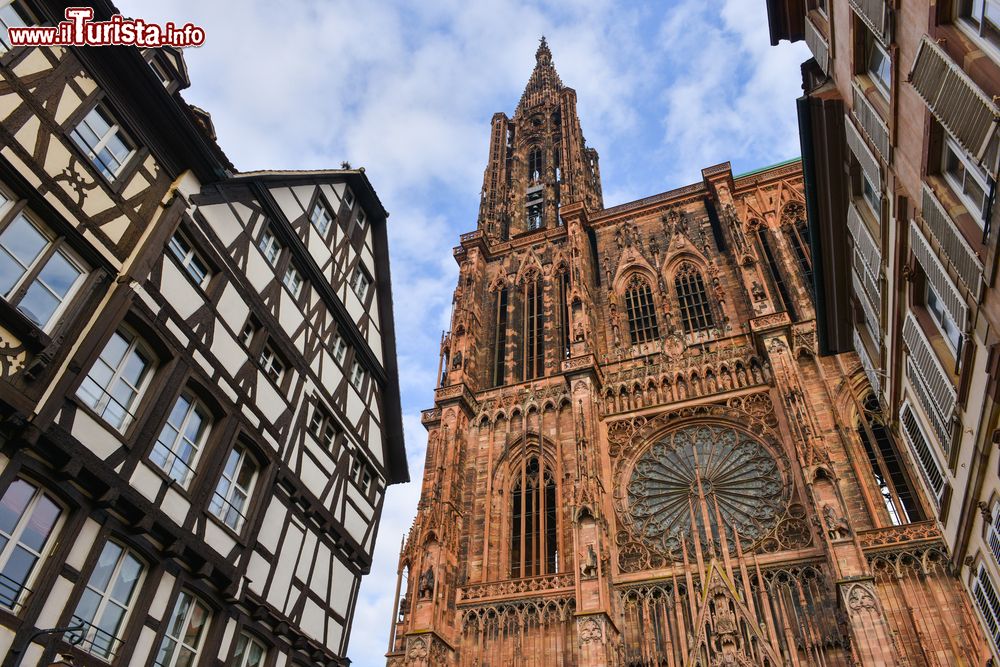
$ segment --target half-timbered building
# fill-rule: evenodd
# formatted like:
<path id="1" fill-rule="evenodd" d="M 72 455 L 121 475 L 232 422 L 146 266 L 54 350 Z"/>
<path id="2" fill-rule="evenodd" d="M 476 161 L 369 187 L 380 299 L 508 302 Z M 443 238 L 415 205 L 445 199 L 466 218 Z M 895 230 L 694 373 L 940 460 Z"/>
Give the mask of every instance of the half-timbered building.
<path id="1" fill-rule="evenodd" d="M 408 479 L 403 448 L 384 209 L 363 169 L 238 173 L 217 145 L 209 114 L 186 103 L 179 92 L 190 84 L 180 51 L 125 48 L 0 48 L 0 546 L 0 665 L 48 664 L 65 652 L 79 665 L 236 665 L 240 667 L 344 664 L 360 579 L 369 569 L 386 486 Z M 15 0 L 0 9 L 4 22 L 51 24 L 63 18 L 64 3 Z M 118 12 L 108 2 L 96 2 L 97 20 Z"/>

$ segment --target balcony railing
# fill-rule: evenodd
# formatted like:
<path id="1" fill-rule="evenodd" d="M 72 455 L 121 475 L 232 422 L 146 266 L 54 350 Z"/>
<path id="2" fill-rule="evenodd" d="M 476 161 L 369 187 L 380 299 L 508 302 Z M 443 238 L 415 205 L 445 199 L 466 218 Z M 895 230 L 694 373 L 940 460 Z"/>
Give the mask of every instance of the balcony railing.
<path id="1" fill-rule="evenodd" d="M 817 63 L 824 73 L 829 74 L 829 67 L 830 51 L 828 43 L 825 37 L 814 24 L 811 19 L 807 17 L 805 24 L 805 42 L 812 53 Z"/>
<path id="2" fill-rule="evenodd" d="M 982 263 L 956 226 L 944 207 L 928 185 L 923 185 L 921 214 L 935 240 L 957 273 L 960 279 L 977 301 L 981 295 L 983 270 Z"/>
<path id="3" fill-rule="evenodd" d="M 861 129 L 871 142 L 876 151 L 887 164 L 890 158 L 890 143 L 888 127 L 856 82 L 852 84 L 853 93 L 852 108 L 852 114 L 859 124 Z"/>
<path id="4" fill-rule="evenodd" d="M 910 354 L 909 359 L 912 365 L 912 370 L 918 382 L 912 384 L 917 385 L 918 397 L 922 403 L 927 402 L 928 414 L 939 421 L 945 435 L 950 434 L 950 427 L 957 400 L 957 392 L 949 376 L 941 366 L 936 354 L 923 332 L 912 311 L 907 313 L 903 329 L 903 340 Z M 950 437 L 942 439 L 950 442 Z M 923 398 L 918 394 L 924 392 Z"/>

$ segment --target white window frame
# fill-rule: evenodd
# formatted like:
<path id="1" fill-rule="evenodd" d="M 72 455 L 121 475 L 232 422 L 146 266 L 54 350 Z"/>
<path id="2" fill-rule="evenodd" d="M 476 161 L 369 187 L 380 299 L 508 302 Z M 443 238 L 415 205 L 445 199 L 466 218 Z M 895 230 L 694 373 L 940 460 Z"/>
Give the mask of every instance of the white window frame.
<path id="1" fill-rule="evenodd" d="M 104 421 L 120 432 L 124 432 L 134 418 L 133 411 L 136 405 L 140 403 L 152 377 L 155 366 L 156 358 L 139 336 L 126 329 L 118 329 L 112 335 L 112 339 L 119 336 L 126 344 L 126 351 L 114 367 L 104 357 L 111 339 L 107 342 L 77 390 L 76 395 Z M 139 379 L 135 384 L 122 378 L 122 373 L 132 354 L 146 357 L 146 362 Z M 123 382 L 132 390 L 133 394 L 128 405 L 123 405 L 113 398 L 111 391 L 118 382 Z M 106 386 L 102 386 L 92 376 L 94 368 L 100 362 L 113 372 Z M 118 422 L 111 421 L 108 417 L 108 408 L 114 403 L 124 412 Z M 97 397 L 87 397 L 85 387 L 89 381 L 101 391 Z"/>
<path id="2" fill-rule="evenodd" d="M 150 453 L 150 458 L 156 466 L 177 483 L 186 488 L 195 475 L 195 470 L 212 427 L 212 419 L 211 412 L 189 392 L 183 392 L 178 397 Z M 187 401 L 187 407 L 179 424 L 169 422 L 180 401 Z M 187 434 L 192 418 L 197 414 L 201 420 L 194 440 L 190 439 Z M 184 460 L 180 454 L 187 444 L 192 452 L 190 460 Z M 168 436 L 168 430 L 175 432 L 169 443 L 163 439 Z M 162 457 L 163 461 L 155 460 Z M 179 469 L 180 478 L 176 473 Z"/>
<path id="3" fill-rule="evenodd" d="M 995 5 L 995 9 L 1000 13 L 1000 3 L 995 0 L 960 0 L 954 3 L 955 11 L 955 24 L 967 34 L 981 47 L 985 50 L 995 62 L 1000 62 L 1000 16 L 998 16 L 995 25 L 996 34 L 995 41 L 985 34 L 984 19 L 991 3 Z M 975 21 L 964 13 L 967 5 L 970 15 L 974 13 L 979 14 L 979 20 Z M 978 9 L 974 6 L 977 2 L 981 5 Z"/>
<path id="4" fill-rule="evenodd" d="M 269 229 L 265 229 L 262 233 L 258 241 L 258 247 L 267 262 L 270 266 L 275 267 L 279 260 L 282 248 L 280 243 L 274 233 Z"/>
<path id="5" fill-rule="evenodd" d="M 867 26 L 862 26 L 865 32 L 864 37 L 864 72 L 875 85 L 875 86 L 886 99 L 890 98 L 892 70 L 890 55 Z M 877 49 L 887 70 L 888 80 L 883 80 L 879 74 L 879 70 L 871 68 L 872 54 L 872 49 Z"/>
<path id="6" fill-rule="evenodd" d="M 54 542 L 54 538 L 61 528 L 65 512 L 62 506 L 38 484 L 19 477 L 14 479 L 4 492 L 3 496 L 7 495 L 16 483 L 25 484 L 31 491 L 31 496 L 9 534 L 1 529 L 0 534 L 6 541 L 0 552 L 0 574 L 6 569 L 13 555 L 19 548 L 32 555 L 35 559 L 22 582 L 17 582 L 4 574 L 0 580 L 4 598 L 9 598 L 10 605 L 6 604 L 7 600 L 0 601 L 0 606 L 17 614 L 26 592 L 30 593 L 30 588 L 38 574 L 40 564 L 44 563 L 48 551 Z M 39 550 L 22 542 L 23 535 L 43 499 L 56 508 L 57 513 Z M 8 580 L 17 584 L 16 590 L 8 584 Z"/>
<path id="7" fill-rule="evenodd" d="M 80 648 L 105 660 L 112 660 L 116 657 L 122 638 L 120 634 L 127 625 L 138 593 L 141 589 L 146 573 L 146 564 L 131 550 L 118 542 L 109 540 L 104 545 L 85 586 L 85 592 L 90 591 L 100 599 L 92 617 L 89 621 L 78 615 L 83 598 L 78 602 L 71 621 L 71 625 L 84 625 L 84 632 L 70 635 L 80 638 Z M 139 573 L 132 586 L 126 600 L 116 600 L 112 597 L 127 558 L 139 565 Z M 101 557 L 110 546 L 117 547 L 120 551 L 105 587 L 101 589 L 93 585 L 93 578 Z M 100 621 L 109 608 L 116 608 L 123 611 L 113 633 L 99 627 Z M 110 635 L 111 641 L 107 644 L 98 644 L 98 636 Z"/>
<path id="8" fill-rule="evenodd" d="M 326 236 L 331 226 L 333 219 L 326 205 L 321 198 L 317 198 L 314 205 L 313 209 L 310 213 L 310 221 L 313 226 L 321 236 Z"/>
<path id="9" fill-rule="evenodd" d="M 995 564 L 1000 568 L 1000 501 L 994 501 L 991 512 L 992 521 L 988 525 L 986 542 L 993 556 Z"/>
<path id="10" fill-rule="evenodd" d="M 336 443 L 337 436 L 343 431 L 329 410 L 327 410 L 317 401 L 314 406 L 308 427 L 310 433 L 316 441 L 331 451 Z"/>
<path id="11" fill-rule="evenodd" d="M 977 610 L 983 620 L 989 638 L 993 645 L 994 650 L 1000 649 L 1000 603 L 992 577 L 984 562 L 980 562 L 971 586 L 973 599 Z M 988 610 L 983 609 L 984 603 Z"/>
<path id="12" fill-rule="evenodd" d="M 205 287 L 211 277 L 211 271 L 208 265 L 195 249 L 193 244 L 179 231 L 175 231 L 168 243 L 171 253 L 192 280 L 200 287 Z"/>
<path id="13" fill-rule="evenodd" d="M 360 228 L 364 229 L 366 225 L 367 221 L 367 216 L 365 210 L 359 206 L 357 217 L 357 223 Z"/>
<path id="14" fill-rule="evenodd" d="M 355 201 L 354 194 L 349 186 L 345 188 L 343 200 L 349 209 L 352 209 Z"/>
<path id="15" fill-rule="evenodd" d="M 0 231 L 0 262 L 8 263 L 13 262 L 20 270 L 20 275 L 5 293 L 0 295 L 34 324 L 44 331 L 50 331 L 59 320 L 68 305 L 74 298 L 88 273 L 84 264 L 62 239 L 56 235 L 45 225 L 37 221 L 24 210 L 16 215 Z M 24 264 L 24 258 L 15 257 L 3 244 L 3 236 L 19 225 L 26 225 L 44 240 L 44 244 L 28 263 Z M 64 294 L 60 295 L 43 279 L 43 274 L 57 256 L 71 268 L 78 273 Z M 27 303 L 29 294 L 34 289 L 45 290 L 58 304 L 44 321 L 37 320 L 32 312 L 21 307 Z M 4 208 L 10 200 L 0 192 L 0 209 Z"/>
<path id="16" fill-rule="evenodd" d="M 254 637 L 246 633 L 239 633 L 233 653 L 233 658 L 236 662 L 231 667 L 254 667 L 266 665 L 268 651 L 265 645 Z M 251 654 L 248 649 L 257 648 L 260 652 L 257 662 L 250 663 Z"/>
<path id="17" fill-rule="evenodd" d="M 946 308 L 942 299 L 929 280 L 925 280 L 925 308 L 930 315 L 938 331 L 957 360 L 962 343 L 962 332 Z M 955 340 L 952 339 L 949 329 L 954 333 Z"/>
<path id="18" fill-rule="evenodd" d="M 87 156 L 92 166 L 108 181 L 113 181 L 117 178 L 136 152 L 136 144 L 122 127 L 116 117 L 104 103 L 100 102 L 93 107 L 80 121 L 74 128 L 71 133 L 74 142 Z M 128 149 L 128 153 L 121 158 L 111 153 L 112 158 L 118 163 L 113 170 L 99 158 L 101 152 L 107 149 L 109 143 L 116 137 Z M 95 113 L 103 116 L 102 121 L 110 127 L 104 134 L 98 137 L 96 132 L 92 129 L 88 120 Z M 86 124 L 89 132 L 99 139 L 96 144 L 91 146 L 79 130 L 80 126 Z"/>
<path id="19" fill-rule="evenodd" d="M 248 318 L 240 334 L 240 342 L 246 349 L 250 346 L 259 328 L 254 323 L 252 319 Z"/>
<path id="20" fill-rule="evenodd" d="M 211 608 L 194 594 L 181 590 L 169 616 L 168 623 L 158 649 L 155 663 L 156 667 L 177 667 L 180 655 L 185 651 L 177 649 L 186 649 L 193 658 L 188 664 L 197 665 L 211 621 Z M 204 621 L 200 628 L 194 644 L 186 644 L 187 631 L 195 612 L 198 607 L 204 610 Z M 168 642 L 172 643 L 170 657 L 164 661 L 164 656 Z M 174 628 L 178 626 L 180 620 L 180 634 L 176 636 L 171 634 Z M 186 610 L 182 610 L 182 604 L 188 600 L 188 606 Z"/>
<path id="21" fill-rule="evenodd" d="M 32 25 L 36 25 L 35 19 L 29 14 L 24 4 L 19 0 L 4 0 L 0 5 L 0 55 L 7 53 L 13 47 L 9 41 L 9 27 L 26 27 Z M 9 17 L 7 10 L 13 11 L 17 21 L 9 21 L 5 20 Z"/>
<path id="22" fill-rule="evenodd" d="M 343 336 L 336 334 L 333 344 L 333 356 L 338 365 L 343 365 L 346 355 L 348 346 Z"/>
<path id="23" fill-rule="evenodd" d="M 260 473 L 260 468 L 256 460 L 245 445 L 237 444 L 230 451 L 227 457 L 209 507 L 211 513 L 223 523 L 237 533 L 241 532 L 246 520 L 246 513 Z M 250 482 L 245 486 L 237 483 L 245 464 L 253 467 Z M 238 491 L 243 496 L 242 503 L 238 505 L 233 499 Z M 231 472 L 228 471 L 230 462 L 235 454 L 236 458 L 235 467 Z M 226 488 L 219 492 L 225 482 Z"/>
<path id="24" fill-rule="evenodd" d="M 363 304 L 366 300 L 372 284 L 372 280 L 361 266 L 357 265 L 354 270 L 351 281 L 351 289 Z"/>
<path id="25" fill-rule="evenodd" d="M 982 230 L 984 223 L 983 218 L 984 204 L 989 195 L 988 177 L 984 174 L 979 166 L 973 161 L 965 150 L 948 135 L 943 143 L 941 159 L 941 173 L 953 193 L 957 196 Z M 959 181 L 948 167 L 948 157 L 949 153 L 953 154 L 963 167 L 965 179 L 971 178 L 974 182 L 984 193 L 984 202 L 978 204 L 965 192 L 966 184 Z"/>
<path id="26" fill-rule="evenodd" d="M 359 360 L 355 359 L 352 363 L 350 378 L 350 383 L 357 391 L 361 392 L 366 376 L 366 372 Z"/>
<path id="27" fill-rule="evenodd" d="M 298 299 L 302 293 L 303 287 L 305 281 L 301 273 L 293 264 L 289 264 L 282 278 L 282 282 L 294 298 Z"/>
<path id="28" fill-rule="evenodd" d="M 262 348 L 259 358 L 259 364 L 263 373 L 272 380 L 275 384 L 279 384 L 284 376 L 285 368 L 285 364 L 283 360 L 274 349 L 272 345 L 269 343 Z"/>
<path id="29" fill-rule="evenodd" d="M 865 203 L 869 211 L 873 214 L 881 226 L 881 208 L 882 198 L 881 189 L 869 179 L 867 174 L 863 169 L 859 169 L 861 181 L 861 198 Z M 877 197 L 877 201 L 872 201 L 871 197 Z"/>

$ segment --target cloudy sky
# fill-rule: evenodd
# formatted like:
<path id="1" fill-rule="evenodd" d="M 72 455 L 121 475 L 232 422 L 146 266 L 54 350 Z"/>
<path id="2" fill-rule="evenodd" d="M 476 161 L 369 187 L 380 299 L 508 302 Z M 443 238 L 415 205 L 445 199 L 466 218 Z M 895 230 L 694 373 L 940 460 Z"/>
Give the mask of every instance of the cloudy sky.
<path id="1" fill-rule="evenodd" d="M 538 38 L 546 35 L 563 82 L 577 90 L 579 116 L 588 143 L 600 152 L 605 205 L 611 206 L 698 181 L 701 168 L 729 160 L 736 174 L 794 157 L 799 154 L 793 100 L 801 93 L 797 65 L 809 56 L 803 44 L 769 47 L 764 0 L 553 0 L 546 2 L 507 0 L 354 1 L 350 0 L 208 2 L 204 0 L 117 1 L 124 14 L 155 21 L 194 22 L 207 30 L 206 45 L 186 52 L 192 83 L 184 97 L 212 114 L 221 145 L 239 170 L 337 168 L 344 159 L 364 167 L 390 214 L 389 229 L 404 418 L 411 477 L 420 479 L 426 441 L 418 411 L 431 406 L 440 332 L 447 327 L 448 308 L 457 270 L 450 253 L 460 233 L 474 230 L 492 113 L 512 113 L 533 67 Z M 410 484 L 389 489 L 373 569 L 362 586 L 349 654 L 357 666 L 383 665 L 400 539 L 410 525 L 419 489 Z"/>

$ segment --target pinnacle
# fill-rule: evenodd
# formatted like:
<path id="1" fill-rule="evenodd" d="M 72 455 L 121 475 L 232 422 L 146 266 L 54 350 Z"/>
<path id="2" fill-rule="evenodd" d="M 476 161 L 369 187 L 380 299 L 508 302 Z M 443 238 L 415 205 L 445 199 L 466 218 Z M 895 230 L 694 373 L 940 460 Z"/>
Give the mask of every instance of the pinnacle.
<path id="1" fill-rule="evenodd" d="M 545 37 L 542 35 L 536 54 L 536 64 L 518 105 L 517 113 L 528 107 L 532 107 L 550 98 L 556 96 L 564 87 L 552 62 L 552 54 Z"/>

